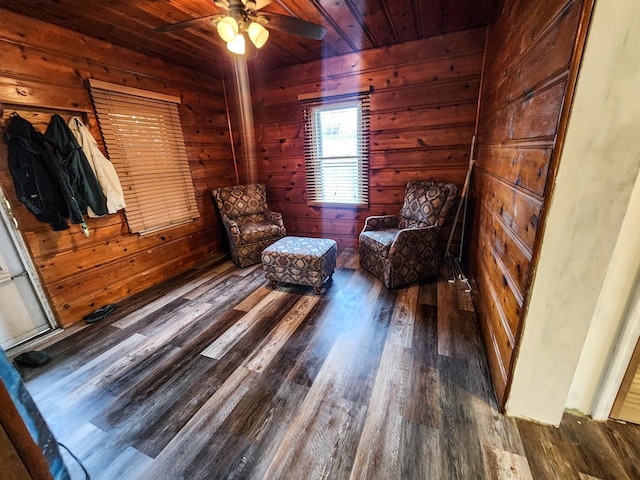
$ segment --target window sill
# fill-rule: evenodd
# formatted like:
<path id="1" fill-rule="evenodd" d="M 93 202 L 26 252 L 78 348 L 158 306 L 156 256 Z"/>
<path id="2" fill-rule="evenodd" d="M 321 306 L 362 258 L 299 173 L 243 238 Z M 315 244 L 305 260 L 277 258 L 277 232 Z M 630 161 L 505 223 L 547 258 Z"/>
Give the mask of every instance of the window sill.
<path id="1" fill-rule="evenodd" d="M 347 203 L 320 202 L 307 202 L 308 207 L 327 208 L 334 208 L 355 209 L 369 209 L 369 204 Z"/>

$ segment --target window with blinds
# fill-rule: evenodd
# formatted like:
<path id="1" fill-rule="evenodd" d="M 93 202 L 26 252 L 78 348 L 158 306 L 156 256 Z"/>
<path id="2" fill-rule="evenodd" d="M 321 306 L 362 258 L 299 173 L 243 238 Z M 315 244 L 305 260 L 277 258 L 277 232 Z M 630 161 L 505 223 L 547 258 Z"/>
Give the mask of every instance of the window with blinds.
<path id="1" fill-rule="evenodd" d="M 90 80 L 90 91 L 108 156 L 118 173 L 123 189 L 126 205 L 125 213 L 130 231 L 134 233 L 146 234 L 192 221 L 199 216 L 178 110 L 179 98 L 93 80 Z"/>
<path id="2" fill-rule="evenodd" d="M 364 206 L 368 205 L 369 189 L 368 179 L 369 169 L 369 94 L 315 99 L 305 102 L 304 112 L 305 120 L 305 160 L 306 166 L 307 200 L 309 205 L 337 205 Z"/>

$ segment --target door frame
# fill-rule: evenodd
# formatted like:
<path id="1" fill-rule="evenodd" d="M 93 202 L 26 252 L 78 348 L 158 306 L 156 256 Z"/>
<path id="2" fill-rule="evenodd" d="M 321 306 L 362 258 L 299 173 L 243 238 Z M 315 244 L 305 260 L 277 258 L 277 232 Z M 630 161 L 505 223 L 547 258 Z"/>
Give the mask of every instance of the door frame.
<path id="1" fill-rule="evenodd" d="M 592 417 L 595 420 L 606 421 L 610 415 L 619 390 L 627 371 L 636 346 L 640 338 L 640 280 L 636 285 L 631 304 L 622 326 L 608 367 L 603 378 L 599 393 L 595 399 Z"/>
<path id="2" fill-rule="evenodd" d="M 0 201 L 3 205 L 0 209 L 0 218 L 6 227 L 10 237 L 26 272 L 46 319 L 51 329 L 21 342 L 10 348 L 14 348 L 33 340 L 34 338 L 49 334 L 57 329 L 61 328 L 52 309 L 36 270 L 32 259 L 25 242 L 20 232 L 18 223 L 12 212 L 11 204 L 4 194 L 2 187 L 0 185 Z"/>

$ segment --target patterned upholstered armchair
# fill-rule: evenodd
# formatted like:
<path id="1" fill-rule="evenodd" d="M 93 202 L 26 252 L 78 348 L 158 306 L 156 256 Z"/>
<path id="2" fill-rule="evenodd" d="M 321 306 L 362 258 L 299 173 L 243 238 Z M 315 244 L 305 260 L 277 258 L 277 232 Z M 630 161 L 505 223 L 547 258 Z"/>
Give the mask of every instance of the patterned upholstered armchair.
<path id="1" fill-rule="evenodd" d="M 367 218 L 359 239 L 360 265 L 383 281 L 388 289 L 420 280 L 437 274 L 439 270 L 438 240 L 440 231 L 457 197 L 458 189 L 453 183 L 440 183 L 421 181 L 412 181 L 407 184 L 403 207 L 398 215 L 374 216 Z"/>
<path id="2" fill-rule="evenodd" d="M 280 213 L 269 211 L 267 206 L 266 189 L 264 184 L 251 184 L 217 188 L 211 191 L 222 218 L 228 238 L 232 259 L 238 267 L 243 268 L 260 262 L 262 250 L 287 234 Z"/>

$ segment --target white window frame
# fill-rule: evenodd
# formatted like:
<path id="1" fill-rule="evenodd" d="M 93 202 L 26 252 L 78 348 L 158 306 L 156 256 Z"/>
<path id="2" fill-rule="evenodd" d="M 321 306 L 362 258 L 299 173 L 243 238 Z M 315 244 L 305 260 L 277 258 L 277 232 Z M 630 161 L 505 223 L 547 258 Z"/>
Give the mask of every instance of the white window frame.
<path id="1" fill-rule="evenodd" d="M 307 204 L 311 206 L 340 206 L 364 208 L 369 205 L 369 96 L 367 91 L 365 95 L 346 95 L 330 98 L 313 99 L 305 103 L 304 111 L 305 123 L 305 153 L 307 196 Z M 356 154 L 347 156 L 324 156 L 322 150 L 322 135 L 320 117 L 322 113 L 351 108 L 357 108 L 357 140 Z M 356 169 L 355 176 L 352 188 L 347 185 L 337 183 L 326 185 L 327 172 L 331 168 Z"/>

